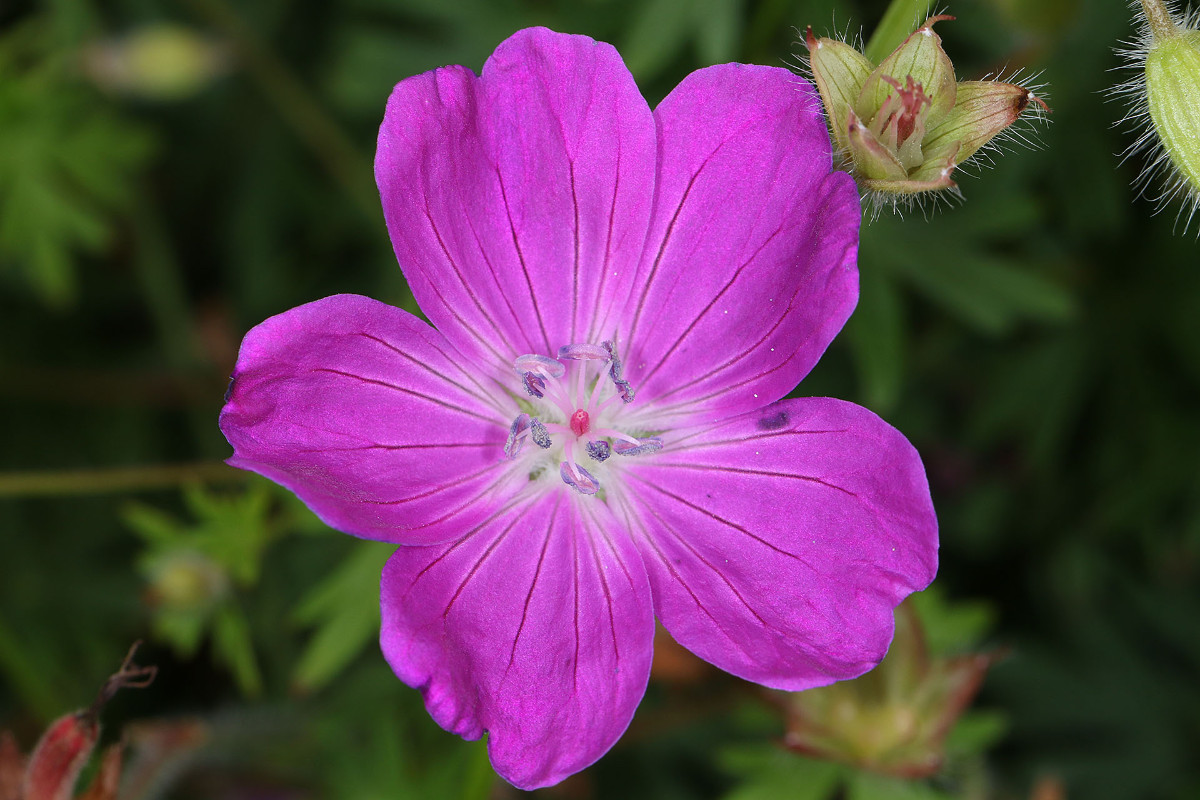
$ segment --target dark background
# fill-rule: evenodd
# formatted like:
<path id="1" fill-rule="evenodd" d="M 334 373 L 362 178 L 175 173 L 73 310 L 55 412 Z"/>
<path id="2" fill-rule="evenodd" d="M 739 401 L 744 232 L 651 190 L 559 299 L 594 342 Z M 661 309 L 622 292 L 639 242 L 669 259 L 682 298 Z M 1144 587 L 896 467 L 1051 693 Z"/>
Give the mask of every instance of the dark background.
<path id="1" fill-rule="evenodd" d="M 371 174 L 374 139 L 390 87 L 403 77 L 451 62 L 478 68 L 497 43 L 521 26 L 541 24 L 615 43 L 653 105 L 689 70 L 726 60 L 794 64 L 798 26 L 824 33 L 871 30 L 885 9 L 882 0 L 351 0 L 337 4 L 275 0 L 51 0 L 0 5 L 0 720 L 28 750 L 50 718 L 87 704 L 136 638 L 146 640 L 138 660 L 161 667 L 153 688 L 121 694 L 107 710 L 108 740 L 123 730 L 144 758 L 125 797 L 339 798 L 506 797 L 517 793 L 494 779 L 482 748 L 441 732 L 377 653 L 377 574 L 388 549 L 329 532 L 283 490 L 219 464 L 229 451 L 215 423 L 241 334 L 267 316 L 331 293 L 358 292 L 415 310 L 387 240 Z M 965 201 L 865 224 L 860 259 L 863 295 L 854 319 L 798 393 L 844 397 L 870 406 L 907 434 L 925 457 L 943 532 L 937 602 L 921 613 L 934 653 L 1003 650 L 972 709 L 949 739 L 946 766 L 931 778 L 908 781 L 810 762 L 781 750 L 782 718 L 755 688 L 697 666 L 669 648 L 628 736 L 597 766 L 545 795 L 562 797 L 729 798 L 1198 798 L 1200 793 L 1200 224 L 1187 231 L 1130 188 L 1146 162 L 1119 156 L 1136 134 L 1114 125 L 1128 109 L 1105 93 L 1131 75 L 1113 49 L 1133 34 L 1132 12 L 1115 0 L 956 0 L 939 29 L 960 78 L 1020 70 L 1046 84 L 1052 121 L 1021 129 L 1036 150 L 1015 141 L 960 179 Z"/>

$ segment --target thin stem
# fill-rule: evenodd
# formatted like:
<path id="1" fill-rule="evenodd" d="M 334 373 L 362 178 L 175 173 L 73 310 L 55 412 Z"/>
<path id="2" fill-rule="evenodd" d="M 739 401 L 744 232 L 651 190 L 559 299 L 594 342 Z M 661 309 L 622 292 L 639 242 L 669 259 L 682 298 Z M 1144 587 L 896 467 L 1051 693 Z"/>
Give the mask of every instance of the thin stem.
<path id="1" fill-rule="evenodd" d="M 0 497 L 62 496 L 113 493 L 172 488 L 189 483 L 239 482 L 248 478 L 248 473 L 232 468 L 220 461 L 71 470 L 31 471 L 0 473 Z"/>
<path id="2" fill-rule="evenodd" d="M 381 212 L 373 181 L 370 163 L 357 149 L 350 138 L 325 111 L 289 68 L 243 20 L 226 0 L 191 0 L 192 5 L 233 42 L 248 70 L 262 91 L 299 138 L 305 143 L 335 181 L 339 183 L 359 208 L 375 223 L 379 221 Z"/>
<path id="3" fill-rule="evenodd" d="M 869 60 L 876 64 L 880 63 L 904 41 L 928 15 L 932 0 L 891 0 L 883 17 L 871 36 L 864 53 Z"/>
<path id="4" fill-rule="evenodd" d="M 1141 4 L 1153 35 L 1155 39 L 1162 39 L 1169 38 L 1178 34 L 1178 28 L 1163 0 L 1141 0 Z"/>

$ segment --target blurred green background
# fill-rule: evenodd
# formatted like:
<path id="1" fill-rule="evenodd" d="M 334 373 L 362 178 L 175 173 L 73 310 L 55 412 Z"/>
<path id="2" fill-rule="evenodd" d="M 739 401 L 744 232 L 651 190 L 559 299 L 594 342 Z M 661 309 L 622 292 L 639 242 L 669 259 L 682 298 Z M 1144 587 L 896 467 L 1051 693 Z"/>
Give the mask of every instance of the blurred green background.
<path id="1" fill-rule="evenodd" d="M 377 575 L 389 548 L 329 532 L 285 491 L 219 463 L 230 452 L 215 423 L 241 334 L 265 317 L 328 294 L 357 291 L 416 311 L 388 243 L 370 170 L 375 137 L 389 88 L 403 77 L 451 62 L 478 68 L 497 43 L 520 27 L 539 24 L 615 43 L 653 104 L 690 70 L 715 62 L 796 63 L 798 26 L 824 33 L 872 30 L 887 5 L 881 0 L 348 0 L 336 4 L 279 0 L 17 0 L 0 5 L 0 722 L 28 749 L 51 718 L 89 703 L 134 639 L 146 639 L 138 661 L 161 667 L 153 688 L 121 694 L 106 712 L 108 739 L 124 733 L 132 754 L 122 798 L 505 798 L 520 794 L 492 775 L 483 747 L 442 733 L 377 652 Z M 650 690 L 628 734 L 599 764 L 542 796 L 594 798 L 856 798 L 1200 798 L 1200 244 L 1130 188 L 1143 162 L 1118 158 L 1133 134 L 1113 126 L 1126 110 L 1103 93 L 1124 78 L 1112 48 L 1133 35 L 1131 12 L 1117 0 L 956 0 L 939 30 L 961 78 L 1020 69 L 1047 84 L 1052 123 L 1024 129 L 1036 150 L 1017 144 L 959 181 L 967 202 L 865 225 L 861 252 L 862 298 L 854 319 L 798 393 L 844 397 L 870 406 L 910 436 L 925 458 L 942 527 L 941 571 L 935 588 L 905 609 L 916 632 L 879 675 L 813 697 L 773 695 L 704 667 L 662 641 Z M 884 753 L 878 739 L 920 731 L 933 757 L 948 726 L 940 767 L 916 770 L 904 747 Z M 991 664 L 978 695 L 945 693 L 971 652 Z M 822 725 L 842 726 L 816 759 L 783 747 L 811 739 Z"/>

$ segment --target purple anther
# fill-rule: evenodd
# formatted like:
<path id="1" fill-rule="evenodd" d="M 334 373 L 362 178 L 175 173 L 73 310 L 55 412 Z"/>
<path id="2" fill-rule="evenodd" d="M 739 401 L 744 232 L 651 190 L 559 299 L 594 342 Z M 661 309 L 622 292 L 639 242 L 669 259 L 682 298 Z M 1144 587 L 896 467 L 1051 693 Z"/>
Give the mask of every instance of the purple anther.
<path id="1" fill-rule="evenodd" d="M 526 354 L 515 358 L 514 367 L 518 374 L 530 373 L 551 378 L 561 378 L 565 373 L 565 366 L 555 359 L 539 354 Z"/>
<path id="2" fill-rule="evenodd" d="M 510 427 L 510 431 L 504 449 L 506 458 L 513 459 L 517 456 L 525 444 L 530 428 L 530 418 L 528 414 L 521 413 L 515 418 Z"/>
<path id="3" fill-rule="evenodd" d="M 524 372 L 522 376 L 523 385 L 528 394 L 539 399 L 544 397 L 545 387 L 545 379 L 533 372 Z"/>
<path id="4" fill-rule="evenodd" d="M 615 346 L 611 340 L 605 340 L 602 344 L 602 346 L 608 354 L 611 362 L 610 370 L 610 374 L 614 381 L 620 381 L 623 377 L 623 366 L 621 361 L 616 352 Z"/>
<path id="5" fill-rule="evenodd" d="M 564 462 L 560 465 L 560 476 L 567 485 L 585 495 L 595 495 L 599 489 L 600 485 L 598 479 L 581 466 Z"/>
<path id="6" fill-rule="evenodd" d="M 588 443 L 585 448 L 588 455 L 594 460 L 598 462 L 603 462 L 611 455 L 612 449 L 610 444 L 604 440 L 597 440 Z"/>
<path id="7" fill-rule="evenodd" d="M 533 440 L 538 446 L 544 449 L 550 448 L 552 443 L 549 432 L 543 423 L 535 417 L 530 419 L 530 433 Z"/>
<path id="8" fill-rule="evenodd" d="M 639 439 L 636 444 L 620 439 L 615 440 L 613 447 L 614 451 L 619 455 L 626 456 L 635 456 L 658 451 L 662 449 L 663 445 L 661 438 L 655 436 Z"/>
<path id="9" fill-rule="evenodd" d="M 609 356 L 610 361 L 609 374 L 623 402 L 627 404 L 633 401 L 635 393 L 630 383 L 623 378 L 623 363 L 617 354 L 614 343 L 606 339 L 601 345 Z"/>
<path id="10" fill-rule="evenodd" d="M 586 343 L 580 343 L 560 347 L 558 353 L 558 359 L 609 361 L 610 353 L 605 347 Z"/>

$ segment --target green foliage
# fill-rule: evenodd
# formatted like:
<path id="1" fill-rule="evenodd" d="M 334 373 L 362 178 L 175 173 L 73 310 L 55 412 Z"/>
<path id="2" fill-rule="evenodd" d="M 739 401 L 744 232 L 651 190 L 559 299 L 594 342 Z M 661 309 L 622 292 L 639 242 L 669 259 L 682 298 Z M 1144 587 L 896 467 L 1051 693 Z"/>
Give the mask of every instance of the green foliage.
<path id="1" fill-rule="evenodd" d="M 386 544 L 362 543 L 333 571 L 311 589 L 295 610 L 294 618 L 297 623 L 315 628 L 312 637 L 294 671 L 293 682 L 297 690 L 306 692 L 321 688 L 340 673 L 348 663 L 370 643 L 377 640 L 380 620 L 378 589 L 379 578 L 384 564 L 395 548 Z"/>
<path id="2" fill-rule="evenodd" d="M 112 111 L 74 75 L 69 54 L 57 50 L 44 22 L 34 19 L 0 36 L 0 272 L 22 279 L 43 302 L 58 307 L 75 301 L 77 253 L 100 254 L 113 244 L 118 213 L 128 209 L 133 196 L 133 185 L 151 153 L 152 135 L 143 127 Z"/>
<path id="3" fill-rule="evenodd" d="M 263 687 L 249 624 L 232 587 L 251 588 L 256 584 L 265 550 L 279 527 L 270 517 L 272 511 L 270 489 L 258 482 L 242 494 L 221 496 L 194 485 L 184 490 L 185 506 L 193 519 L 184 523 L 152 507 L 133 503 L 125 511 L 125 521 L 147 544 L 138 565 L 148 584 L 156 636 L 176 649 L 184 657 L 191 657 L 207 634 L 212 636 L 214 659 L 232 672 L 240 689 L 248 695 L 258 695 Z"/>

